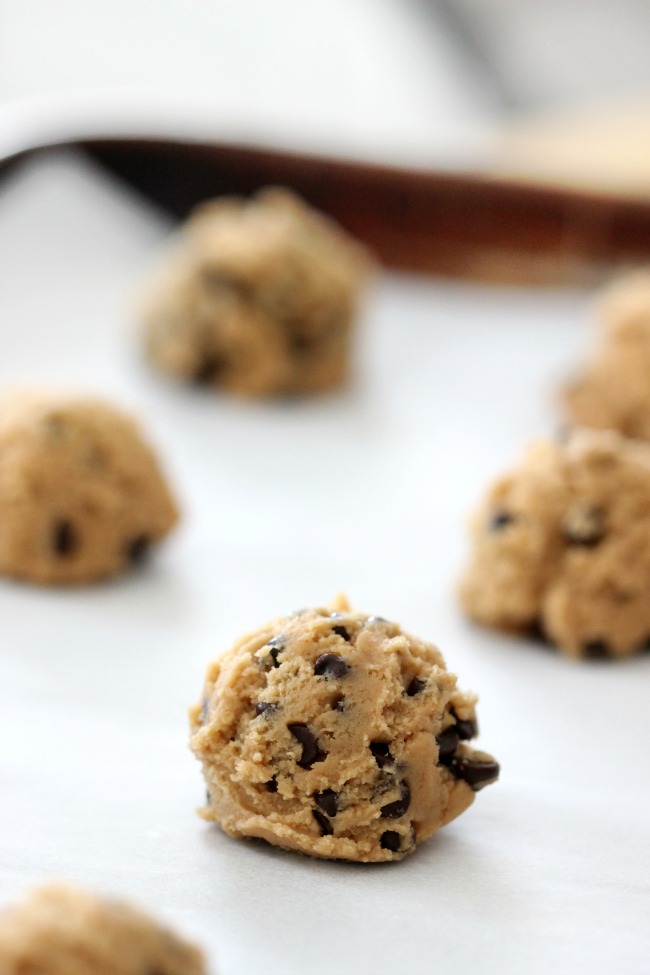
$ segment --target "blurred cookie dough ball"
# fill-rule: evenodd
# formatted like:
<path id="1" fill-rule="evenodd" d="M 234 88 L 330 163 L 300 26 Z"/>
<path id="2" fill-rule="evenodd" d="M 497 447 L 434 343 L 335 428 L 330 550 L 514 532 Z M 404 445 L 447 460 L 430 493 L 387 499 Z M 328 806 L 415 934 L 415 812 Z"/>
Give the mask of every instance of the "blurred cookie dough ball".
<path id="1" fill-rule="evenodd" d="M 650 444 L 628 439 L 614 431 L 574 430 L 565 442 L 540 441 L 531 445 L 518 467 L 492 485 L 474 517 L 470 564 L 461 582 L 460 595 L 467 613 L 481 623 L 506 630 L 541 633 L 566 654 L 575 658 L 624 657 L 639 651 L 650 641 Z"/>
<path id="2" fill-rule="evenodd" d="M 402 631 L 396 623 L 351 611 L 343 600 L 331 607 L 308 610 L 274 620 L 246 636 L 210 666 L 201 701 L 191 712 L 191 748 L 202 763 L 209 801 L 202 814 L 234 837 L 260 837 L 275 845 L 319 857 L 369 862 L 399 860 L 471 805 L 478 790 L 497 779 L 500 768 L 491 756 L 468 745 L 478 732 L 474 696 L 460 691 L 437 648 Z"/>
<path id="3" fill-rule="evenodd" d="M 630 274 L 616 281 L 603 295 L 598 310 L 601 326 L 595 349 L 581 376 L 569 385 L 564 394 L 565 407 L 569 417 L 576 424 L 600 429 L 613 428 L 630 437 L 650 440 L 650 269 Z"/>
<path id="4" fill-rule="evenodd" d="M 121 902 L 99 897 L 79 889 L 61 885 L 53 885 L 36 889 L 20 904 L 0 913 L 0 975 L 207 975 L 201 952 L 143 913 Z"/>
<path id="5" fill-rule="evenodd" d="M 165 537 L 177 520 L 179 512 L 154 454 L 131 417 L 101 401 L 63 393 L 24 391 L 4 396 L 0 404 L 0 574 L 37 583 L 85 583 L 125 571 L 144 558 L 151 544 Z"/>
<path id="6" fill-rule="evenodd" d="M 313 393 L 341 385 L 349 374 L 353 329 L 362 290 L 372 264 L 365 250 L 337 225 L 285 189 L 267 189 L 249 200 L 222 198 L 200 206 L 181 231 L 176 244 L 146 290 L 140 311 L 148 357 L 162 370 L 187 381 L 209 384 L 242 396 L 255 397 Z"/>

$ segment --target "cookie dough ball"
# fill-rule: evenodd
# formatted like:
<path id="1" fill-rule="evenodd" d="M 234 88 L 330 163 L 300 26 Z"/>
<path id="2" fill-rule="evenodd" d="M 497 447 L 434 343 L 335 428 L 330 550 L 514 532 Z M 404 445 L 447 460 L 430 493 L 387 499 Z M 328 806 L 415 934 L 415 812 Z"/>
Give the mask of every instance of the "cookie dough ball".
<path id="1" fill-rule="evenodd" d="M 604 295 L 600 307 L 601 330 L 597 347 L 582 376 L 572 383 L 565 392 L 565 403 L 568 414 L 574 423 L 599 429 L 614 428 L 630 437 L 650 440 L 650 270 L 626 276 L 613 285 Z"/>
<path id="2" fill-rule="evenodd" d="M 227 197 L 202 205 L 185 226 L 174 250 L 149 287 L 141 312 L 149 358 L 164 371 L 186 380 L 210 384 L 239 395 L 255 397 L 316 392 L 340 385 L 348 374 L 352 330 L 362 287 L 371 266 L 367 253 L 340 228 L 286 190 L 270 189 L 247 201 Z"/>
<path id="3" fill-rule="evenodd" d="M 83 583 L 122 572 L 143 558 L 150 544 L 166 535 L 177 520 L 176 506 L 152 452 L 129 417 L 102 402 L 58 393 L 25 392 L 6 397 L 0 403 L 0 574 L 39 583 L 61 584 Z"/>
<path id="4" fill-rule="evenodd" d="M 650 638 L 650 445 L 624 438 L 614 431 L 576 430 L 562 443 L 544 441 L 532 444 L 519 467 L 495 483 L 474 518 L 472 560 L 461 584 L 461 599 L 469 615 L 487 625 L 513 631 L 539 631 L 564 652 L 575 658 L 624 657 L 644 647 Z"/>
<path id="5" fill-rule="evenodd" d="M 0 914 L 0 975 L 206 975 L 200 950 L 183 941 L 165 927 L 161 927 L 146 915 L 121 902 L 100 898 L 84 891 L 65 886 L 55 885 L 37 889 L 20 904 Z"/>
<path id="6" fill-rule="evenodd" d="M 260 837 L 273 844 L 319 857 L 369 862 L 401 859 L 430 836 L 465 810 L 473 801 L 476 791 L 497 779 L 499 767 L 492 757 L 469 747 L 468 741 L 476 736 L 475 697 L 460 692 L 438 649 L 401 631 L 397 623 L 352 612 L 343 601 L 336 608 L 308 610 L 274 620 L 243 639 L 209 667 L 202 702 L 191 711 L 191 748 L 201 761 L 208 790 L 208 805 L 201 813 L 235 837 Z"/>

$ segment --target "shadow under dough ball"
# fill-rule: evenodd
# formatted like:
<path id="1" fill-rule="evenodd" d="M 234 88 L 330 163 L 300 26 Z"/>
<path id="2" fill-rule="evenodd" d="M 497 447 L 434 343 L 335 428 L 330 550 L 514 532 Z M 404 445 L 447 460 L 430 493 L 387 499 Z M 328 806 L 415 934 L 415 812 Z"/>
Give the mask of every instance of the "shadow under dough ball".
<path id="1" fill-rule="evenodd" d="M 100 401 L 61 393 L 26 391 L 5 396 L 0 404 L 0 574 L 41 584 L 82 584 L 126 571 L 144 560 L 152 544 L 166 536 L 178 518 L 177 508 L 156 458 L 131 417 Z"/>
<path id="2" fill-rule="evenodd" d="M 339 386 L 348 376 L 354 325 L 363 288 L 372 265 L 368 253 L 341 228 L 285 189 L 267 189 L 249 200 L 226 197 L 201 205 L 184 226 L 145 288 L 139 314 L 147 356 L 163 371 L 190 382 L 217 387 L 241 396 L 260 397 L 313 393 Z"/>
<path id="3" fill-rule="evenodd" d="M 53 885 L 36 889 L 24 901 L 0 914 L 0 972 L 4 975 L 118 975 L 207 975 L 201 952 L 140 911 L 122 902 L 100 897 L 83 890 L 61 885 Z"/>
<path id="4" fill-rule="evenodd" d="M 248 635 L 209 667 L 201 703 L 191 710 L 191 748 L 202 763 L 209 801 L 202 814 L 234 837 L 259 837 L 275 845 L 319 857 L 360 861 L 400 860 L 471 804 L 478 790 L 497 779 L 499 767 L 491 756 L 470 747 L 468 741 L 476 736 L 475 696 L 459 691 L 437 648 L 403 632 L 397 624 L 351 611 L 343 600 L 331 607 L 304 611 L 275 620 Z"/>
<path id="5" fill-rule="evenodd" d="M 625 438 L 614 431 L 573 430 L 564 442 L 541 441 L 531 445 L 518 467 L 494 483 L 473 519 L 471 560 L 460 584 L 460 596 L 467 614 L 485 625 L 528 634 L 537 631 L 570 657 L 585 659 L 624 657 L 645 648 L 650 638 L 650 444 Z"/>

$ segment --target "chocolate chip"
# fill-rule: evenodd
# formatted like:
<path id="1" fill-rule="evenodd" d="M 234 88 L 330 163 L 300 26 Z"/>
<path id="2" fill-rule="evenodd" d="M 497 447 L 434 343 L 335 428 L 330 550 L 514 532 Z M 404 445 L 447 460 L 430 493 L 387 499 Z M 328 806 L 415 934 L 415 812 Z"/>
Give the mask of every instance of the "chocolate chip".
<path id="1" fill-rule="evenodd" d="M 292 353 L 299 357 L 303 356 L 310 353 L 316 349 L 320 341 L 318 337 L 295 334 L 289 335 L 289 342 Z"/>
<path id="2" fill-rule="evenodd" d="M 502 509 L 492 512 L 488 524 L 489 531 L 500 531 L 511 525 L 516 520 L 514 515 L 507 511 Z"/>
<path id="3" fill-rule="evenodd" d="M 279 667 L 280 665 L 278 658 L 280 653 L 286 648 L 287 643 L 287 639 L 285 635 L 280 635 L 269 640 L 265 646 L 271 647 L 270 648 L 268 656 L 271 660 L 271 666 L 275 668 Z"/>
<path id="4" fill-rule="evenodd" d="M 377 741 L 370 743 L 370 749 L 379 768 L 382 768 L 393 762 L 393 759 L 389 749 L 389 743 Z"/>
<path id="5" fill-rule="evenodd" d="M 280 705 L 276 703 L 258 702 L 255 707 L 256 716 L 263 716 L 270 717 L 280 709 Z"/>
<path id="6" fill-rule="evenodd" d="M 401 787 L 401 798 L 381 807 L 381 818 L 399 818 L 406 813 L 410 804 L 410 790 L 407 782 L 402 782 Z"/>
<path id="7" fill-rule="evenodd" d="M 287 642 L 287 637 L 283 634 L 274 637 L 267 642 L 266 646 L 269 646 L 275 649 L 279 652 L 285 649 Z"/>
<path id="8" fill-rule="evenodd" d="M 338 809 L 338 795 L 333 789 L 328 789 L 314 794 L 314 799 L 316 803 L 328 816 L 332 817 L 336 816 Z"/>
<path id="9" fill-rule="evenodd" d="M 634 601 L 636 597 L 634 593 L 629 591 L 629 590 L 618 587 L 613 587 L 611 593 L 612 600 L 623 605 L 628 604 Z"/>
<path id="10" fill-rule="evenodd" d="M 570 544 L 589 547 L 597 545 L 605 535 L 605 519 L 602 511 L 596 508 L 580 506 L 576 506 L 568 510 L 564 518 L 562 526 L 565 537 Z"/>
<path id="11" fill-rule="evenodd" d="M 603 640 L 595 640 L 587 642 L 583 647 L 582 650 L 584 658 L 591 660 L 602 660 L 610 658 L 611 652 L 607 643 Z"/>
<path id="12" fill-rule="evenodd" d="M 312 815 L 319 825 L 322 836 L 332 835 L 334 831 L 331 823 L 325 815 L 318 810 L 312 810 Z"/>
<path id="13" fill-rule="evenodd" d="M 325 653 L 318 657 L 314 665 L 314 672 L 316 676 L 320 676 L 339 679 L 345 677 L 350 670 L 349 666 L 339 655 L 332 653 Z"/>
<path id="14" fill-rule="evenodd" d="M 127 544 L 126 555 L 128 561 L 133 565 L 141 564 L 146 558 L 150 550 L 150 546 L 151 542 L 149 536 L 142 534 L 137 536 Z"/>
<path id="15" fill-rule="evenodd" d="M 541 643 L 545 645 L 549 645 L 550 641 L 543 622 L 540 618 L 536 618 L 524 626 L 524 635 L 533 641 Z"/>
<path id="16" fill-rule="evenodd" d="M 224 371 L 227 365 L 226 359 L 220 356 L 208 354 L 198 363 L 192 377 L 193 381 L 198 385 L 202 385 L 209 384 L 217 380 Z"/>
<path id="17" fill-rule="evenodd" d="M 385 831 L 381 836 L 380 842 L 381 848 L 394 852 L 398 852 L 400 848 L 401 838 L 400 834 L 394 831 Z"/>
<path id="18" fill-rule="evenodd" d="M 302 769 L 310 769 L 315 763 L 323 760 L 327 755 L 321 751 L 316 737 L 306 724 L 300 723 L 295 723 L 287 726 L 291 734 L 300 742 L 303 747 L 301 758 L 297 763 Z"/>
<path id="19" fill-rule="evenodd" d="M 345 626 L 339 625 L 335 625 L 332 629 L 333 632 L 339 636 L 341 636 L 344 640 L 348 642 L 351 640 L 351 636 Z"/>
<path id="20" fill-rule="evenodd" d="M 276 775 L 273 775 L 271 779 L 266 782 L 266 790 L 272 793 L 276 793 L 278 789 L 278 785 Z"/>
<path id="21" fill-rule="evenodd" d="M 335 696 L 331 703 L 331 708 L 337 711 L 342 712 L 346 710 L 346 706 L 345 699 L 344 695 L 340 694 Z"/>
<path id="22" fill-rule="evenodd" d="M 456 729 L 461 740 L 470 740 L 478 735 L 478 728 L 476 722 L 470 719 L 464 720 L 457 719 Z"/>
<path id="23" fill-rule="evenodd" d="M 451 712 L 456 720 L 455 728 L 461 740 L 468 740 L 478 735 L 478 726 L 475 719 L 459 719 L 453 708 Z"/>
<path id="24" fill-rule="evenodd" d="M 60 556 L 67 556 L 73 553 L 77 546 L 78 542 L 75 530 L 70 522 L 66 520 L 61 520 L 54 525 L 52 536 L 52 547 L 55 553 Z"/>
<path id="25" fill-rule="evenodd" d="M 442 765 L 449 766 L 459 743 L 460 736 L 456 726 L 450 726 L 437 736 L 436 740 L 439 750 L 439 755 L 438 762 Z"/>
<path id="26" fill-rule="evenodd" d="M 498 763 L 492 759 L 482 759 L 468 756 L 454 759 L 450 766 L 451 772 L 456 778 L 461 779 L 468 783 L 475 792 L 486 785 L 496 781 L 499 775 L 500 768 Z"/>
<path id="27" fill-rule="evenodd" d="M 419 677 L 414 677 L 409 684 L 406 690 L 406 694 L 411 697 L 415 696 L 422 692 L 426 686 L 426 681 Z"/>

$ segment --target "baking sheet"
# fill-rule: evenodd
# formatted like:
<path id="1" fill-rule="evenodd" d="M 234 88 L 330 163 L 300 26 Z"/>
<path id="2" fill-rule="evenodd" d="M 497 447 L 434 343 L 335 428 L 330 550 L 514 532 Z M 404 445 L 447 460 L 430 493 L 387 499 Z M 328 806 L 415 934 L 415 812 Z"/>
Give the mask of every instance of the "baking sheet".
<path id="1" fill-rule="evenodd" d="M 504 290 L 384 275 L 370 298 L 360 338 L 356 379 L 346 392 L 301 403 L 253 404 L 180 388 L 149 372 L 139 355 L 128 312 L 135 285 L 170 228 L 164 218 L 79 158 L 66 154 L 29 165 L 0 187 L 0 382 L 51 384 L 103 394 L 138 413 L 161 452 L 184 509 L 183 524 L 145 572 L 81 591 L 44 590 L 3 581 L 0 589 L 0 904 L 8 903 L 34 882 L 57 876 L 125 897 L 161 914 L 206 946 L 212 970 L 227 975 L 451 973 L 646 973 L 648 953 L 650 655 L 618 664 L 574 664 L 538 646 L 475 628 L 460 616 L 452 592 L 466 549 L 463 521 L 488 479 L 517 457 L 525 440 L 554 429 L 553 389 L 584 353 L 590 326 L 583 292 Z M 257 843 L 233 841 L 194 816 L 204 794 L 198 765 L 187 749 L 186 708 L 198 698 L 206 663 L 243 632 L 284 611 L 325 601 L 342 589 L 359 609 L 389 617 L 440 646 L 463 687 L 479 691 L 480 745 L 502 761 L 502 781 L 480 795 L 471 809 L 402 863 L 366 866 L 319 862 Z"/>

